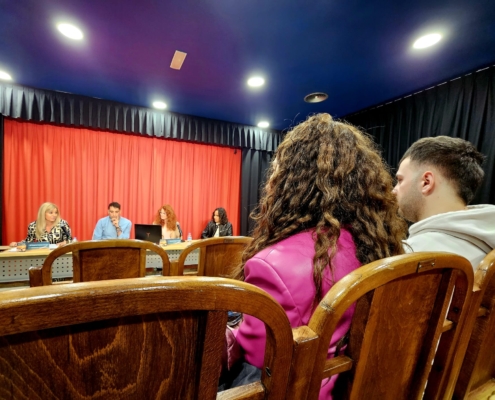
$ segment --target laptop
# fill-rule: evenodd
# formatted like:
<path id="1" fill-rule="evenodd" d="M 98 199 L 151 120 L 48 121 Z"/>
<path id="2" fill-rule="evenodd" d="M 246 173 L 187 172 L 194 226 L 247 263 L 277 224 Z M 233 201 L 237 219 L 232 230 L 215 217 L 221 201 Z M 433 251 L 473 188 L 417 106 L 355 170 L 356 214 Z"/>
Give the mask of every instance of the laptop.
<path id="1" fill-rule="evenodd" d="M 142 224 L 135 224 L 135 239 L 143 240 L 152 242 L 159 245 L 162 235 L 162 228 L 160 225 Z"/>

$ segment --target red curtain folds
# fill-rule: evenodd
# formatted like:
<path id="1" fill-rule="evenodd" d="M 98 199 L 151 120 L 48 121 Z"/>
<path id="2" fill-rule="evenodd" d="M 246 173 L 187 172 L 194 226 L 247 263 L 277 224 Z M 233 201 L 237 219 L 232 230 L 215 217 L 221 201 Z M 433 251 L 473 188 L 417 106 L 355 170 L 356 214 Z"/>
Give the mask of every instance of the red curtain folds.
<path id="1" fill-rule="evenodd" d="M 212 211 L 221 205 L 226 209 L 235 234 L 239 234 L 241 151 L 230 148 L 90 130 L 19 121 L 6 118 L 4 126 L 4 162 L 3 239 L 5 244 L 26 238 L 28 223 L 36 219 L 39 206 L 44 202 L 51 201 L 59 206 L 61 217 L 68 221 L 73 233 L 79 240 L 91 239 L 96 222 L 107 214 L 107 207 L 110 202 L 117 201 L 122 205 L 121 215 L 136 223 L 152 223 L 156 212 L 163 204 L 170 204 L 174 208 L 185 236 L 191 231 L 193 238 L 199 238 L 204 227 L 211 218 Z M 131 238 L 135 235 L 132 229 Z"/>

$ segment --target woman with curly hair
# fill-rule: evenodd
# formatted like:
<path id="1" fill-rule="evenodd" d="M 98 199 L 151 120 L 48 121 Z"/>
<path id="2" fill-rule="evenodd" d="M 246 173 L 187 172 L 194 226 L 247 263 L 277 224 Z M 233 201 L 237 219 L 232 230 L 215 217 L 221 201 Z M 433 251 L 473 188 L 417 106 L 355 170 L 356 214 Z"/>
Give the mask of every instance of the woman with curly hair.
<path id="1" fill-rule="evenodd" d="M 406 234 L 406 223 L 399 217 L 396 199 L 392 192 L 393 181 L 387 167 L 371 139 L 357 128 L 346 123 L 334 121 L 329 114 L 320 114 L 311 117 L 291 130 L 278 148 L 270 168 L 269 177 L 257 210 L 251 216 L 257 222 L 253 233 L 254 239 L 244 253 L 237 277 L 263 289 L 273 296 L 285 309 L 292 327 L 296 327 L 307 324 L 315 307 L 335 282 L 362 265 L 382 258 L 403 253 L 402 241 Z M 247 314 L 236 333 L 237 341 L 244 351 L 244 360 L 258 368 L 262 368 L 266 336 L 263 323 Z M 334 354 L 337 343 L 349 329 L 354 308 L 344 314 L 331 340 L 328 355 Z M 336 376 L 322 382 L 320 399 L 330 398 Z"/>
<path id="2" fill-rule="evenodd" d="M 225 209 L 219 206 L 212 214 L 212 219 L 208 223 L 201 235 L 202 239 L 217 237 L 232 236 L 233 232 L 232 224 L 228 221 L 227 214 Z"/>
<path id="3" fill-rule="evenodd" d="M 176 215 L 173 209 L 170 205 L 163 205 L 157 212 L 153 221 L 153 225 L 161 225 L 162 229 L 162 239 L 173 239 L 178 238 L 182 239 L 182 231 L 180 225 L 177 221 Z"/>

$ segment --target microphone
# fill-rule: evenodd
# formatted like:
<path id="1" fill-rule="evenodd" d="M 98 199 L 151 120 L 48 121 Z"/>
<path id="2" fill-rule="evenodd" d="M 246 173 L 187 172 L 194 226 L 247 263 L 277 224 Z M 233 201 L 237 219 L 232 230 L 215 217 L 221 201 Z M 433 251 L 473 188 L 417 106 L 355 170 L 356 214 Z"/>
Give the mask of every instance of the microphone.
<path id="1" fill-rule="evenodd" d="M 63 232 L 66 236 L 67 237 L 67 241 L 71 240 L 70 239 L 70 236 L 65 227 L 66 226 L 60 225 L 60 227 Z"/>

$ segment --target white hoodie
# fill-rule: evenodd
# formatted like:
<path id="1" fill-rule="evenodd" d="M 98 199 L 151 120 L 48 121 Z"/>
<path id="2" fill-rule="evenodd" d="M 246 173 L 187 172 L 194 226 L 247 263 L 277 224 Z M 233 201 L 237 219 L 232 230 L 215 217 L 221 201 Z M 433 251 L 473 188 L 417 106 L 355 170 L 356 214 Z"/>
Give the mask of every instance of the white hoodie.
<path id="1" fill-rule="evenodd" d="M 405 242 L 405 248 L 406 252 L 417 251 L 445 251 L 462 255 L 470 261 L 475 271 L 481 261 L 495 246 L 495 205 L 476 205 L 467 207 L 467 210 L 443 213 L 435 215 L 420 221 L 410 226 L 409 231 L 409 237 Z"/>

